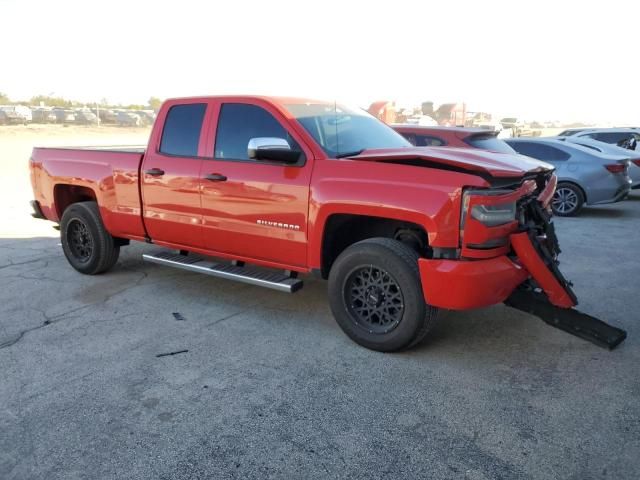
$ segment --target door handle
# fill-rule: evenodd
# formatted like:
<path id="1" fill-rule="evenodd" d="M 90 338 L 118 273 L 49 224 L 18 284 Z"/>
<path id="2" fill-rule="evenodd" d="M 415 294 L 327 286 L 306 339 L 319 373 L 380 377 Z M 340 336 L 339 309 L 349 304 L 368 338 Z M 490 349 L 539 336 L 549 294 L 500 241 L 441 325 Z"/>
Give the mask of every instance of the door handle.
<path id="1" fill-rule="evenodd" d="M 145 170 L 144 172 L 145 174 L 155 176 L 161 176 L 165 174 L 165 171 L 161 169 L 157 168 L 151 168 L 153 169 Z"/>
<path id="2" fill-rule="evenodd" d="M 214 174 L 209 174 L 204 177 L 206 179 L 212 181 L 226 181 L 227 179 L 227 177 L 221 174 L 213 173 Z"/>

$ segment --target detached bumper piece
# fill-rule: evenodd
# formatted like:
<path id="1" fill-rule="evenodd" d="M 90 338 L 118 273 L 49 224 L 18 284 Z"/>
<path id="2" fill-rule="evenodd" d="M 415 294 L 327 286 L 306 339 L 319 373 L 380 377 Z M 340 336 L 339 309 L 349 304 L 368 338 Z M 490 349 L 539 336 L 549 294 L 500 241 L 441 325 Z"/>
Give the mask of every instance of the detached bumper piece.
<path id="1" fill-rule="evenodd" d="M 625 340 L 627 335 L 626 331 L 612 326 L 594 317 L 572 308 L 564 308 L 553 305 L 544 293 L 528 289 L 517 289 L 504 303 L 508 306 L 528 313 L 538 317 L 548 324 L 604 348 L 612 350 Z"/>
<path id="2" fill-rule="evenodd" d="M 511 244 L 521 263 L 531 275 L 532 279 L 513 291 L 504 303 L 509 306 L 537 316 L 546 323 L 604 348 L 613 349 L 623 341 L 627 335 L 625 331 L 609 325 L 601 320 L 572 308 L 578 304 L 577 298 L 571 288 L 571 283 L 566 280 L 558 268 L 558 256 L 560 249 L 550 214 L 537 202 L 529 202 L 527 206 L 529 220 L 522 231 L 511 235 Z"/>

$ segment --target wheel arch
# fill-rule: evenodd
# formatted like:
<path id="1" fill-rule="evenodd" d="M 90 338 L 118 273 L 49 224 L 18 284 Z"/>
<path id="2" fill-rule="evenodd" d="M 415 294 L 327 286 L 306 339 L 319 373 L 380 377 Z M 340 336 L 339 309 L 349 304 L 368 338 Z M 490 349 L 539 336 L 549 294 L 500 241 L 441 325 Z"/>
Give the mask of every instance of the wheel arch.
<path id="1" fill-rule="evenodd" d="M 94 190 L 86 186 L 60 183 L 55 185 L 53 194 L 54 200 L 54 204 L 57 217 L 61 219 L 64 212 L 69 206 L 75 203 L 86 201 L 97 201 L 97 196 Z"/>
<path id="2" fill-rule="evenodd" d="M 320 254 L 319 263 L 321 276 L 326 279 L 335 260 L 349 246 L 366 239 L 378 237 L 396 239 L 409 246 L 421 256 L 425 257 L 430 255 L 429 238 L 429 231 L 421 224 L 408 219 L 402 218 L 355 213 L 345 213 L 335 212 L 327 216 L 322 226 L 319 247 Z"/>

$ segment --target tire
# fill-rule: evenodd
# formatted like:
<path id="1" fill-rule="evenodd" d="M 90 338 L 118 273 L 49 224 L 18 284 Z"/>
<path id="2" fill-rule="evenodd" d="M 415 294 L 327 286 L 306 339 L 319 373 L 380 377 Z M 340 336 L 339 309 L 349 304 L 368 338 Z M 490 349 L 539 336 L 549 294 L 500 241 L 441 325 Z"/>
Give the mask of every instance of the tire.
<path id="1" fill-rule="evenodd" d="M 74 203 L 64 211 L 60 224 L 61 240 L 63 251 L 68 261 L 74 269 L 81 273 L 91 275 L 102 273 L 113 267 L 118 260 L 120 248 L 116 243 L 114 239 L 106 230 L 102 221 L 97 203 L 93 201 Z"/>
<path id="2" fill-rule="evenodd" d="M 328 285 L 330 306 L 335 319 L 344 332 L 355 342 L 369 349 L 384 352 L 398 351 L 413 346 L 422 340 L 435 323 L 437 310 L 425 302 L 422 290 L 418 266 L 419 255 L 412 249 L 398 241 L 387 238 L 372 238 L 353 244 L 342 252 L 335 261 L 330 271 Z"/>
<path id="3" fill-rule="evenodd" d="M 554 214 L 558 216 L 564 217 L 577 216 L 583 207 L 585 202 L 584 194 L 580 188 L 574 184 L 566 182 L 560 182 L 557 187 L 552 200 L 551 205 Z"/>

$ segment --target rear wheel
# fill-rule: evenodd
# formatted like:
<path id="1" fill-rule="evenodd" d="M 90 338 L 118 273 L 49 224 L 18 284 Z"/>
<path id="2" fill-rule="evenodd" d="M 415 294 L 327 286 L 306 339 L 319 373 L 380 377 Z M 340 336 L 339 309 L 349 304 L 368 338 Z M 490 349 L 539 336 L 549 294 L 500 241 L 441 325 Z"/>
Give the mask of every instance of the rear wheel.
<path id="1" fill-rule="evenodd" d="M 61 241 L 63 251 L 68 261 L 74 269 L 84 274 L 97 274 L 107 271 L 116 263 L 119 256 L 119 246 L 105 228 L 100 215 L 97 203 L 92 201 L 72 204 L 65 210 L 60 223 Z"/>
<path id="2" fill-rule="evenodd" d="M 581 189 L 573 184 L 560 182 L 557 187 L 553 197 L 551 206 L 554 213 L 559 216 L 576 216 L 584 206 L 585 199 Z"/>
<path id="3" fill-rule="evenodd" d="M 422 291 L 418 267 L 418 254 L 409 247 L 398 241 L 386 238 L 373 238 L 356 243 L 341 253 L 332 266 L 329 277 L 329 298 L 332 311 L 336 320 L 345 333 L 353 340 L 364 347 L 380 351 L 394 351 L 404 349 L 420 342 L 432 327 L 435 321 L 437 309 L 426 304 Z"/>

